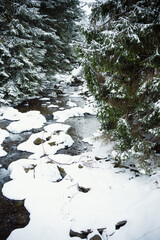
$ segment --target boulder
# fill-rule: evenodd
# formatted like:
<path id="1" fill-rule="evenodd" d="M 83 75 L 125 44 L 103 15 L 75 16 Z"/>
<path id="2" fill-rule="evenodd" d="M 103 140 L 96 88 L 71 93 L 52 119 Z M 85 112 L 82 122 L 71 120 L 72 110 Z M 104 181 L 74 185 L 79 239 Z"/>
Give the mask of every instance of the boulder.
<path id="1" fill-rule="evenodd" d="M 97 234 L 92 237 L 87 240 L 102 240 L 102 238 Z"/>

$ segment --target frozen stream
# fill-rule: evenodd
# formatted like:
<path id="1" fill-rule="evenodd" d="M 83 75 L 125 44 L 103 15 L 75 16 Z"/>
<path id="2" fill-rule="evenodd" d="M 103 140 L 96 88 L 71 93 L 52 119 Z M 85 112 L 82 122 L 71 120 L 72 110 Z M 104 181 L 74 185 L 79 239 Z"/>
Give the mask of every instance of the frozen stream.
<path id="1" fill-rule="evenodd" d="M 10 180 L 9 175 L 8 166 L 13 162 L 19 159 L 24 159 L 29 157 L 31 153 L 27 151 L 18 150 L 17 147 L 20 143 L 26 142 L 32 134 L 37 133 L 42 131 L 43 127 L 56 122 L 53 116 L 53 112 L 68 110 L 76 107 L 80 107 L 84 108 L 86 104 L 92 106 L 92 99 L 88 97 L 88 93 L 87 89 L 83 87 L 83 82 L 75 82 L 71 76 L 57 76 L 58 79 L 55 82 L 48 84 L 47 88 L 42 92 L 40 97 L 26 100 L 13 108 L 22 113 L 26 113 L 34 110 L 38 111 L 45 117 L 46 121 L 44 126 L 37 129 L 34 128 L 27 131 L 23 131 L 19 133 L 14 132 L 10 132 L 8 136 L 4 141 L 2 145 L 4 151 L 8 154 L 0 157 L 0 188 L 2 189 L 3 184 L 9 180 Z M 72 138 L 74 142 L 71 146 L 60 149 L 57 153 L 60 153 L 72 155 L 77 155 L 82 153 L 91 149 L 91 145 L 83 141 L 83 139 L 91 136 L 99 126 L 99 124 L 95 116 L 87 112 L 83 114 L 79 114 L 80 116 L 75 117 L 67 119 L 65 123 L 72 127 L 68 131 L 68 133 Z M 0 239 L 3 240 L 7 237 L 14 228 L 24 227 L 28 223 L 29 219 L 29 214 L 23 206 L 24 201 L 13 201 L 6 198 L 0 193 Z M 0 123 L 0 129 L 6 130 L 7 126 L 8 126 L 14 121 L 9 119 L 1 118 Z M 66 118 L 65 114 L 62 118 Z"/>

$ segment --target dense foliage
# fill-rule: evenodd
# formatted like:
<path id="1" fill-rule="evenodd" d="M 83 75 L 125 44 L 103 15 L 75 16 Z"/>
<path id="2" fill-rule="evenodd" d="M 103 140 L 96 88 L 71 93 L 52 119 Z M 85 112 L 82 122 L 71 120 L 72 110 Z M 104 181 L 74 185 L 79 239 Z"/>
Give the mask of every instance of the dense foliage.
<path id="1" fill-rule="evenodd" d="M 43 87 L 43 82 L 46 80 L 52 80 L 53 76 L 56 71 L 70 69 L 70 63 L 74 57 L 71 44 L 76 32 L 76 21 L 80 14 L 78 4 L 78 0 L 60 0 L 62 1 L 50 0 L 1 0 L 0 5 L 0 96 L 1 102 L 11 101 L 12 102 L 18 99 L 24 98 L 26 96 L 34 94 Z"/>
<path id="2" fill-rule="evenodd" d="M 160 4 L 159 0 L 150 1 L 148 0 L 133 0 L 129 1 L 121 0 L 99 0 L 93 5 L 89 28 L 85 32 L 87 42 L 85 46 L 85 75 L 90 90 L 94 95 L 97 101 L 99 107 L 99 111 L 98 115 L 101 122 L 102 127 L 110 138 L 116 140 L 116 158 L 122 161 L 131 157 L 139 158 L 139 162 L 140 166 L 146 167 L 150 165 L 152 159 L 157 160 L 152 162 L 158 164 L 158 155 L 160 152 L 160 63 Z"/>

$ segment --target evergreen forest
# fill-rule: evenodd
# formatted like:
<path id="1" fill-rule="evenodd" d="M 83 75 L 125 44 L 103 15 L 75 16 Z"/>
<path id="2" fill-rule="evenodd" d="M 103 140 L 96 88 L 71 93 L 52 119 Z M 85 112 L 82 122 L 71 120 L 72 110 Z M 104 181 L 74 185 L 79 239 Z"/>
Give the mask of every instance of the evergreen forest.
<path id="1" fill-rule="evenodd" d="M 138 158 L 138 165 L 148 170 L 156 166 L 160 166 L 160 71 L 160 0 L 153 1 L 147 0 L 133 0 L 129 1 L 121 0 L 107 0 L 101 1 L 99 0 L 94 3 L 88 27 L 83 30 L 86 37 L 85 51 L 81 50 L 84 57 L 84 62 L 85 76 L 90 90 L 95 97 L 99 107 L 98 116 L 101 123 L 101 126 L 105 133 L 105 138 L 116 141 L 116 157 L 119 165 L 126 160 L 131 158 L 136 161 Z"/>
<path id="2" fill-rule="evenodd" d="M 75 62 L 75 56 L 72 45 L 73 41 L 76 36 L 76 22 L 80 15 L 80 12 L 78 4 L 78 0 L 59 0 L 61 1 L 51 0 L 2 0 L 0 3 L 0 101 L 6 103 L 6 102 L 11 103 L 25 98 L 26 97 L 34 95 L 43 88 L 44 83 L 48 80 L 53 80 L 53 75 L 58 72 L 68 70 L 70 69 L 71 62 Z"/>

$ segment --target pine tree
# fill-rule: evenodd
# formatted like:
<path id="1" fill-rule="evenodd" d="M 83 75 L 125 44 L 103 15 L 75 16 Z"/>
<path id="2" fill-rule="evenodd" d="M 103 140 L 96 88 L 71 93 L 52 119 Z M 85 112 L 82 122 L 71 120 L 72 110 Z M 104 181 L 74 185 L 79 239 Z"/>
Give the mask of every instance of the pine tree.
<path id="1" fill-rule="evenodd" d="M 93 7 L 89 28 L 85 32 L 87 41 L 85 57 L 85 74 L 90 90 L 94 95 L 99 105 L 99 117 L 102 127 L 117 143 L 117 158 L 121 161 L 131 156 L 139 159 L 140 166 L 147 166 L 149 158 L 154 159 L 158 158 L 157 154 L 160 153 L 160 102 L 159 98 L 160 88 L 160 3 L 158 0 L 152 1 L 146 0 L 132 1 L 116 0 L 96 1 Z"/>
<path id="2" fill-rule="evenodd" d="M 79 1 L 75 0 L 63 0 L 59 1 L 49 0 L 42 0 L 41 5 L 40 12 L 43 17 L 43 27 L 42 25 L 44 31 L 54 32 L 56 39 L 52 38 L 45 39 L 45 44 L 47 52 L 45 58 L 45 67 L 50 70 L 50 75 L 53 75 L 53 73 L 50 69 L 58 71 L 60 70 L 65 71 L 71 69 L 71 61 L 75 61 L 74 56 L 73 48 L 71 44 L 77 31 L 75 22 L 80 16 Z"/>
<path id="3" fill-rule="evenodd" d="M 0 97 L 8 102 L 12 102 L 37 93 L 43 88 L 43 83 L 47 80 L 53 80 L 53 75 L 60 70 L 69 68 L 72 54 L 70 44 L 72 40 L 72 36 L 76 26 L 75 21 L 79 13 L 78 6 L 78 1 L 68 0 L 61 1 L 49 0 L 8 0 L 6 1 L 2 0 L 0 4 L 0 9 L 1 13 L 0 20 L 0 79 L 1 77 L 0 86 Z"/>
<path id="4" fill-rule="evenodd" d="M 41 33 L 39 29 L 36 29 L 35 25 L 37 21 L 40 21 L 40 16 L 38 12 L 39 1 L 33 1 L 4 1 L 4 8 L 6 12 L 6 16 L 4 19 L 4 23 L 6 26 L 4 30 L 2 28 L 2 34 L 3 38 L 4 46 L 7 50 L 8 57 L 3 52 L 2 56 L 3 64 L 2 66 L 6 74 L 5 78 L 2 78 L 1 84 L 1 88 L 5 99 L 12 101 L 28 95 L 36 93 L 38 91 L 43 79 L 45 78 L 45 74 L 40 64 L 43 60 L 45 51 L 46 51 L 43 46 L 44 41 L 40 39 L 42 33 Z"/>

